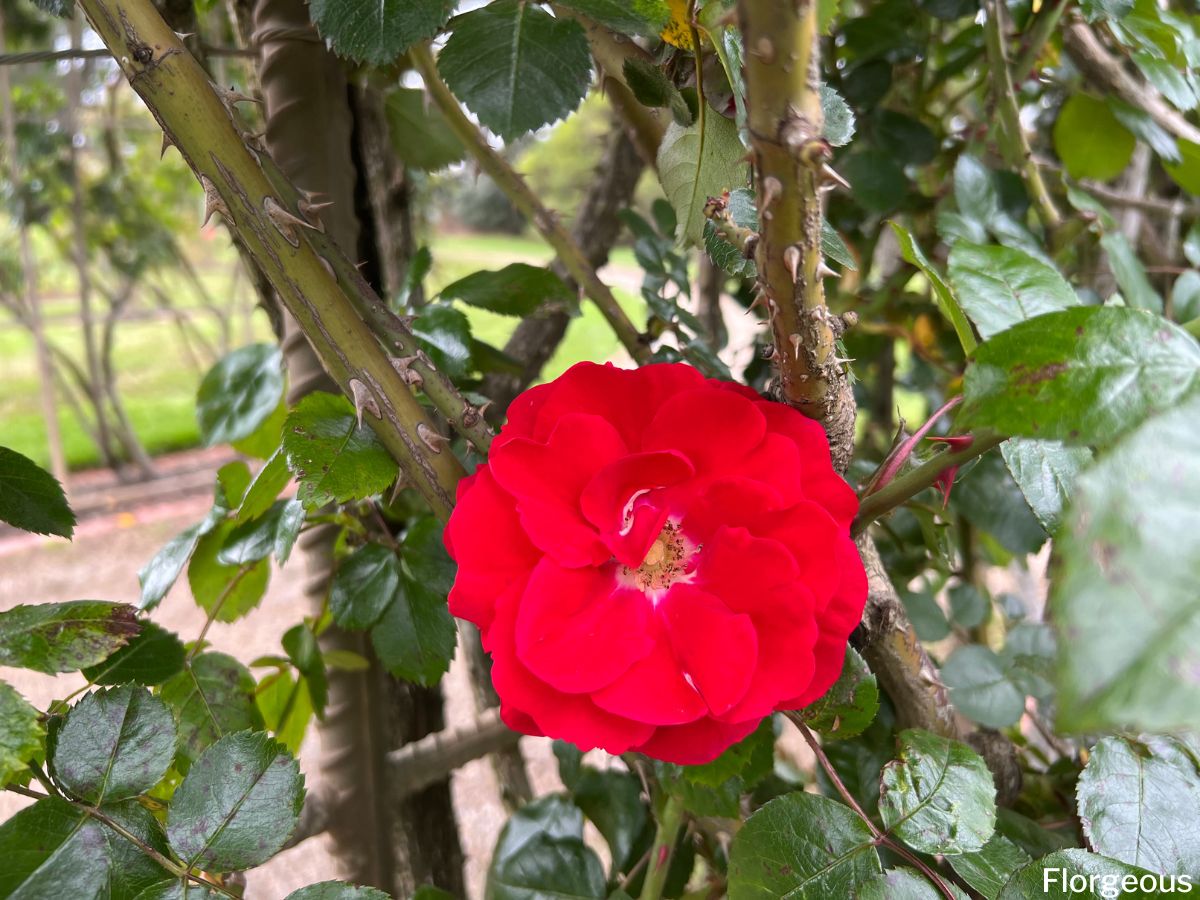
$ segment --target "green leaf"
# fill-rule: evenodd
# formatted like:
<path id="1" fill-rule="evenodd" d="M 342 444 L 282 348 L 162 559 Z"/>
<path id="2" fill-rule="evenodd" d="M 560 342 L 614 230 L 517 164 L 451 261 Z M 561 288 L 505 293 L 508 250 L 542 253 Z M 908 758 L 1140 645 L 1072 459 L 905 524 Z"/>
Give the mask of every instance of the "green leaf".
<path id="1" fill-rule="evenodd" d="M 445 596 L 437 594 L 429 586 L 404 578 L 402 589 L 371 630 L 372 643 L 381 663 L 395 676 L 430 687 L 448 670 L 455 651 L 456 633 L 454 622 L 447 608 Z"/>
<path id="2" fill-rule="evenodd" d="M 414 334 L 421 339 L 421 345 L 428 353 L 437 367 L 455 379 L 464 378 L 472 369 L 471 347 L 472 341 L 470 321 L 463 312 L 447 304 L 439 304 L 422 308 L 412 327 Z"/>
<path id="3" fill-rule="evenodd" d="M 462 160 L 466 154 L 465 147 L 452 130 L 439 108 L 428 102 L 424 91 L 418 88 L 396 87 L 386 94 L 385 109 L 392 146 L 398 158 L 409 168 L 424 171 L 434 172 Z"/>
<path id="4" fill-rule="evenodd" d="M 853 186 L 852 199 L 867 212 L 885 215 L 904 205 L 911 185 L 900 163 L 890 151 L 873 145 L 859 147 L 839 160 L 838 166 L 844 176 Z"/>
<path id="5" fill-rule="evenodd" d="M 880 811 L 888 830 L 910 847 L 924 853 L 949 855 L 973 852 L 981 849 L 992 836 L 996 823 L 995 786 L 983 758 L 966 745 L 926 731 L 909 728 L 899 734 L 900 748 L 898 758 L 885 765 L 881 778 Z"/>
<path id="6" fill-rule="evenodd" d="M 573 801 L 593 823 L 607 842 L 610 849 L 614 873 L 628 872 L 637 861 L 636 844 L 647 824 L 649 818 L 647 806 L 642 797 L 642 783 L 635 774 L 613 770 L 599 771 L 586 766 L 572 788 Z"/>
<path id="7" fill-rule="evenodd" d="M 456 4 L 453 0 L 310 0 L 309 12 L 321 35 L 339 55 L 379 65 L 390 64 L 417 42 L 432 38 L 447 22 Z"/>
<path id="8" fill-rule="evenodd" d="M 26 701 L 21 694 L 6 682 L 0 680 L 0 789 L 16 775 L 25 770 L 28 761 L 41 748 L 44 734 L 37 710 Z"/>
<path id="9" fill-rule="evenodd" d="M 273 455 L 279 447 L 282 433 L 282 428 L 287 416 L 288 408 L 285 398 L 281 398 L 280 402 L 272 412 L 255 430 L 250 436 L 231 442 L 231 446 L 239 453 L 257 459 L 267 459 Z"/>
<path id="10" fill-rule="evenodd" d="M 697 243 L 702 242 L 705 219 L 703 208 L 708 198 L 746 186 L 748 178 L 745 150 L 738 135 L 736 123 L 719 115 L 706 115 L 702 138 L 699 122 L 685 128 L 673 122 L 669 125 L 660 146 L 657 163 L 663 189 L 675 212 L 680 228 L 679 239 Z"/>
<path id="11" fill-rule="evenodd" d="M 258 685 L 255 701 L 266 728 L 294 755 L 298 753 L 314 713 L 308 679 L 302 676 L 294 680 L 289 670 L 281 670 L 265 676 Z"/>
<path id="12" fill-rule="evenodd" d="M 1037 552 L 1046 542 L 1048 535 L 1031 511 L 1027 501 L 1005 466 L 1001 456 L 994 452 L 983 455 L 956 483 L 952 500 L 952 506 L 980 531 L 990 535 L 1008 552 L 1019 556 Z"/>
<path id="13" fill-rule="evenodd" d="M 270 564 L 264 559 L 238 565 L 224 565 L 218 555 L 237 527 L 232 521 L 226 521 L 199 541 L 188 567 L 188 581 L 196 603 L 218 621 L 225 622 L 236 621 L 254 609 L 264 596 L 270 575 Z"/>
<path id="14" fill-rule="evenodd" d="M 347 629 L 363 630 L 374 625 L 401 594 L 402 572 L 399 559 L 390 548 L 372 542 L 356 550 L 339 564 L 333 579 L 330 594 L 330 609 L 336 623 Z"/>
<path id="15" fill-rule="evenodd" d="M 1059 726 L 1068 731 L 1132 728 L 1161 731 L 1200 726 L 1200 596 L 1196 589 L 1196 572 L 1200 572 L 1200 430 L 1200 395 L 1146 422 L 1080 476 L 1070 520 L 1059 536 L 1061 570 L 1051 589 L 1051 610 L 1060 635 Z"/>
<path id="16" fill-rule="evenodd" d="M 1077 784 L 1078 813 L 1090 847 L 1105 856 L 1150 870 L 1173 876 L 1200 874 L 1200 824 L 1195 813 L 1200 807 L 1200 773 L 1194 751 L 1177 738 L 1148 736 L 1139 740 L 1122 737 L 1105 737 L 1095 746 Z"/>
<path id="17" fill-rule="evenodd" d="M 269 510 L 277 497 L 290 481 L 292 475 L 288 469 L 286 453 L 281 447 L 270 457 L 254 477 L 246 491 L 236 512 L 236 521 L 243 522 L 256 518 Z"/>
<path id="18" fill-rule="evenodd" d="M 941 900 L 945 895 L 923 875 L 916 870 L 902 867 L 888 870 L 862 886 L 856 897 L 860 900 Z M 956 900 L 969 900 L 966 895 L 953 884 L 948 885 Z"/>
<path id="19" fill-rule="evenodd" d="M 285 900 L 390 900 L 390 895 L 373 887 L 357 886 L 342 881 L 327 881 L 303 887 L 289 894 Z M 426 888 L 419 888 L 413 896 L 413 900 L 436 900 L 433 896 L 425 897 Z"/>
<path id="20" fill-rule="evenodd" d="M 957 296 L 982 337 L 987 339 L 1019 322 L 1044 313 L 1057 311 L 1079 305 L 1079 298 L 1057 271 L 1022 251 L 1002 246 L 981 246 L 959 240 L 950 251 L 948 274 Z"/>
<path id="21" fill-rule="evenodd" d="M 1195 108 L 1197 104 L 1197 96 L 1186 77 L 1172 61 L 1161 58 L 1158 52 L 1139 51 L 1132 54 L 1132 59 L 1148 80 L 1168 101 L 1182 111 L 1187 111 Z"/>
<path id="22" fill-rule="evenodd" d="M 1053 699 L 1054 690 L 1052 682 L 1057 655 L 1057 644 L 1053 630 L 1047 624 L 1036 622 L 1021 622 L 1008 632 L 1000 657 L 1004 663 L 1009 680 L 1025 693 L 1046 701 Z"/>
<path id="23" fill-rule="evenodd" d="M 114 685 L 133 683 L 149 686 L 160 684 L 183 669 L 184 651 L 183 644 L 177 636 L 150 621 L 142 621 L 140 633 L 125 645 L 99 664 L 84 668 L 82 672 L 89 682 L 99 685 Z"/>
<path id="24" fill-rule="evenodd" d="M 938 150 L 938 140 L 928 126 L 917 119 L 893 110 L 877 110 L 872 118 L 871 129 L 875 142 L 882 146 L 893 148 L 898 159 L 908 165 L 925 165 L 933 160 Z"/>
<path id="25" fill-rule="evenodd" d="M 946 860 L 957 875 L 987 900 L 995 900 L 1005 885 L 1016 871 L 1032 862 L 1029 855 L 1009 839 L 997 833 L 980 850 L 970 853 L 948 856 Z"/>
<path id="26" fill-rule="evenodd" d="M 178 731 L 177 765 L 183 772 L 201 752 L 225 734 L 262 727 L 262 721 L 254 701 L 255 683 L 251 673 L 239 662 L 223 653 L 202 653 L 192 660 L 185 669 L 162 686 L 160 695 L 172 710 Z"/>
<path id="27" fill-rule="evenodd" d="M 198 390 L 196 413 L 202 439 L 206 447 L 250 437 L 275 411 L 283 399 L 285 383 L 281 365 L 282 355 L 278 345 L 259 343 L 238 349 L 224 357 L 205 376 Z"/>
<path id="28" fill-rule="evenodd" d="M 144 688 L 126 685 L 91 693 L 78 702 L 69 712 L 55 739 L 52 759 L 57 781 L 73 795 L 94 805 L 133 798 L 153 788 L 170 767 L 175 753 L 176 733 L 171 714 L 163 702 Z"/>
<path id="29" fill-rule="evenodd" d="M 1025 696 L 1010 680 L 1004 664 L 996 654 L 987 647 L 979 645 L 968 645 L 957 649 L 941 669 L 942 678 L 951 691 L 951 700 L 961 712 L 980 724 L 992 728 L 1005 728 L 1017 722 L 1024 712 Z"/>
<path id="30" fill-rule="evenodd" d="M 1049 900 L 1110 900 L 1114 895 L 1124 900 L 1161 900 L 1161 895 L 1157 889 L 1162 877 L 1146 871 L 1078 848 L 1053 853 L 1022 868 L 1013 876 L 998 896 L 998 900 L 1029 900 L 1032 896 Z M 1143 878 L 1153 886 L 1150 891 L 1141 890 L 1140 883 Z"/>
<path id="31" fill-rule="evenodd" d="M 920 269 L 929 282 L 934 300 L 939 309 L 954 328 L 964 352 L 969 355 L 976 349 L 977 343 L 970 324 L 957 299 L 945 281 L 928 260 L 909 232 L 895 221 L 890 221 L 891 225 L 899 243 L 902 255 L 905 260 Z"/>
<path id="32" fill-rule="evenodd" d="M 241 566 L 264 560 L 274 552 L 281 565 L 286 562 L 299 531 L 305 520 L 305 511 L 302 503 L 294 500 L 278 500 L 260 517 L 244 522 L 229 529 L 215 559 L 222 565 Z"/>
<path id="33" fill-rule="evenodd" d="M 30 900 L 57 898 L 104 898 L 127 900 L 163 877 L 165 871 L 125 837 L 58 797 L 48 797 L 22 810 L 0 826 L 0 896 Z M 166 847 L 154 816 L 134 801 L 103 807 L 102 813 L 150 847 L 165 853 Z"/>
<path id="34" fill-rule="evenodd" d="M 223 900 L 225 895 L 219 894 L 208 888 L 186 879 L 172 879 L 152 885 L 136 895 L 135 900 Z"/>
<path id="35" fill-rule="evenodd" d="M 1011 474 L 1038 520 L 1051 535 L 1059 528 L 1063 512 L 1072 496 L 1077 476 L 1092 460 L 1092 451 L 1085 447 L 1070 447 L 1058 441 L 1012 438 L 1001 445 L 1001 452 Z"/>
<path id="36" fill-rule="evenodd" d="M 824 122 L 824 137 L 833 147 L 839 147 L 849 143 L 855 132 L 856 125 L 854 115 L 847 103 L 834 88 L 823 84 L 820 88 L 820 98 Z"/>
<path id="37" fill-rule="evenodd" d="M 100 601 L 81 600 L 72 602 L 16 606 L 0 613 L 0 665 L 26 668 L 49 674 L 74 671 L 101 662 L 137 635 L 141 627 L 131 606 Z"/>
<path id="38" fill-rule="evenodd" d="M 278 743 L 262 732 L 241 732 L 221 738 L 197 759 L 171 799 L 167 819 L 167 836 L 171 847 L 187 865 L 218 872 L 241 871 L 263 863 L 281 849 L 298 822 L 304 795 L 304 780 L 296 760 Z"/>
<path id="39" fill-rule="evenodd" d="M 1190 194 L 1200 194 L 1200 144 L 1181 138 L 1177 143 L 1182 162 L 1175 164 L 1164 162 L 1163 166 L 1169 176 Z"/>
<path id="40" fill-rule="evenodd" d="M 1200 273 L 1195 270 L 1188 270 L 1180 275 L 1173 284 L 1172 291 L 1172 312 L 1174 320 L 1183 323 L 1190 322 L 1200 317 Z"/>
<path id="41" fill-rule="evenodd" d="M 964 379 L 966 401 L 958 422 L 964 426 L 990 426 L 1005 434 L 1063 440 L 1072 443 L 1105 444 L 1156 411 L 1173 407 L 1200 383 L 1200 347 L 1185 331 L 1153 314 L 1125 308 L 1079 307 L 1019 323 L 979 347 Z"/>
<path id="42" fill-rule="evenodd" d="M 547 304 L 569 307 L 575 303 L 576 295 L 558 275 L 548 269 L 521 263 L 513 263 L 498 271 L 478 271 L 445 287 L 440 295 L 443 300 L 459 300 L 470 305 L 504 315 L 522 318 L 531 315 Z"/>
<path id="43" fill-rule="evenodd" d="M 583 817 L 581 811 L 561 796 L 550 795 L 530 803 L 514 813 L 501 832 L 494 851 L 487 881 L 487 896 L 493 900 L 603 900 L 607 895 L 603 867 L 595 853 L 583 843 Z"/>
<path id="44" fill-rule="evenodd" d="M 821 250 L 824 255 L 851 271 L 857 271 L 857 266 L 853 256 L 839 234 L 823 217 L 821 227 Z"/>
<path id="45" fill-rule="evenodd" d="M 467 13 L 456 19 L 454 31 L 437 58 L 438 71 L 455 95 L 478 117 L 479 121 L 505 140 L 511 140 L 561 118 L 575 110 L 586 94 L 591 78 L 591 55 L 585 32 L 577 22 L 553 16 L 525 0 L 495 0 L 487 6 Z"/>
<path id="46" fill-rule="evenodd" d="M 364 498 L 383 491 L 396 479 L 397 465 L 368 425 L 358 426 L 353 408 L 345 398 L 324 392 L 313 392 L 302 399 L 289 415 L 284 433 L 284 447 L 289 465 L 300 483 L 296 497 L 310 510 L 329 504 Z"/>
<path id="47" fill-rule="evenodd" d="M 1134 136 L 1116 117 L 1106 103 L 1084 94 L 1072 94 L 1062 107 L 1053 129 L 1053 138 L 1055 150 L 1070 176 L 1078 179 L 1087 178 L 1106 181 L 1121 173 L 1129 163 L 1136 143 Z"/>
<path id="48" fill-rule="evenodd" d="M 803 710 L 803 718 L 809 727 L 827 739 L 836 740 L 847 739 L 861 734 L 873 721 L 879 709 L 879 692 L 876 679 L 861 656 L 853 648 L 847 647 L 842 673 L 837 681 L 825 695 Z"/>
<path id="49" fill-rule="evenodd" d="M 990 600 L 975 585 L 967 583 L 960 583 L 950 588 L 948 592 L 952 617 L 957 624 L 965 628 L 973 628 L 982 624 L 988 617 L 990 610 Z"/>
<path id="50" fill-rule="evenodd" d="M 926 592 L 914 592 L 900 587 L 899 593 L 904 606 L 920 640 L 933 642 L 941 640 L 950 634 L 950 624 L 944 612 L 932 595 Z"/>
<path id="51" fill-rule="evenodd" d="M 728 892 L 729 900 L 777 900 L 785 896 L 793 900 L 827 900 L 834 897 L 852 897 L 859 886 L 882 871 L 873 836 L 867 825 L 845 805 L 816 794 L 797 792 L 772 800 L 756 811 L 735 835 L 730 849 Z"/>
<path id="52" fill-rule="evenodd" d="M 138 573 L 141 589 L 139 608 L 143 610 L 153 609 L 168 593 L 191 558 L 201 537 L 211 531 L 221 520 L 223 513 L 214 510 L 205 520 L 187 529 L 169 541 Z"/>
<path id="53" fill-rule="evenodd" d="M 1162 299 L 1150 282 L 1144 266 L 1137 257 L 1136 252 L 1129 240 L 1120 231 L 1109 231 L 1101 237 L 1100 244 L 1106 252 L 1113 274 L 1128 306 L 1162 313 L 1164 306 Z"/>
<path id="54" fill-rule="evenodd" d="M 667 24 L 670 14 L 666 0 L 599 0 L 561 0 L 559 5 L 577 11 L 608 28 L 628 35 L 657 36 Z"/>
<path id="55" fill-rule="evenodd" d="M 405 533 L 401 548 L 404 565 L 411 579 L 417 583 L 444 597 L 448 594 L 453 585 L 457 570 L 456 565 L 447 553 L 443 537 L 444 525 L 433 516 L 427 515 L 414 520 Z"/>
<path id="56" fill-rule="evenodd" d="M 684 779 L 693 784 L 714 788 L 719 788 L 731 779 L 738 778 L 738 793 L 759 783 L 771 773 L 774 767 L 775 733 L 772 719 L 768 715 L 750 735 L 725 750 L 714 760 L 706 764 L 686 766 L 682 769 Z"/>
<path id="57" fill-rule="evenodd" d="M 989 223 L 993 221 L 999 213 L 1000 205 L 993 172 L 976 158 L 964 153 L 956 161 L 954 171 L 954 196 L 959 212 L 968 225 L 973 243 L 979 243 L 986 239 Z"/>
<path id="58" fill-rule="evenodd" d="M 677 123 L 685 127 L 692 124 L 694 117 L 685 99 L 673 82 L 669 79 L 660 67 L 651 60 L 634 56 L 624 60 L 623 71 L 625 81 L 639 103 L 650 108 L 668 108 Z"/>
<path id="59" fill-rule="evenodd" d="M 71 16 L 75 8 L 74 3 L 70 0 L 34 0 L 34 3 L 38 8 L 47 13 L 62 18 L 67 18 Z"/>
<path id="60" fill-rule="evenodd" d="M 0 447 L 0 520 L 22 530 L 40 534 L 51 534 L 71 539 L 77 519 L 69 506 L 62 487 L 55 478 L 26 457 L 6 447 Z"/>
<path id="61" fill-rule="evenodd" d="M 306 622 L 294 626 L 284 633 L 281 643 L 293 665 L 303 675 L 314 709 L 318 716 L 323 716 L 328 697 L 328 689 L 324 662 L 315 634 Z"/>

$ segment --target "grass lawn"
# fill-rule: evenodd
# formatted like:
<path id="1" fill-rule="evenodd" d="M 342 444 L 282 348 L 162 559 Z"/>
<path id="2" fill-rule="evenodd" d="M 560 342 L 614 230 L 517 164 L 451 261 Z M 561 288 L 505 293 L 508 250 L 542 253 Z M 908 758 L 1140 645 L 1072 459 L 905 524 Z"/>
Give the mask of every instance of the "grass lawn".
<path id="1" fill-rule="evenodd" d="M 204 371 L 190 362 L 177 326 L 169 320 L 123 321 L 117 330 L 117 375 L 121 394 L 138 435 L 151 454 L 196 446 L 199 438 L 194 415 L 194 395 Z M 32 340 L 24 330 L 0 318 L 0 443 L 26 455 L 48 466 L 45 426 L 41 415 Z M 479 268 L 497 269 L 515 261 L 546 263 L 552 256 L 546 245 L 537 239 L 511 235 L 439 235 L 431 242 L 435 263 L 428 285 L 431 293 Z M 603 360 L 618 354 L 620 347 L 595 307 L 584 302 L 580 316 L 572 322 L 564 341 L 546 370 L 551 378 L 581 359 Z M 99 464 L 95 446 L 61 398 L 59 416 L 68 464 L 75 470 Z M 218 239 L 203 274 L 207 289 L 224 304 L 229 300 L 232 252 Z M 468 312 L 477 338 L 502 346 L 517 321 L 471 308 Z M 249 319 L 249 335 L 241 312 L 231 327 L 233 348 L 253 340 L 272 340 L 266 315 L 256 310 Z M 80 362 L 83 358 L 80 326 L 67 321 L 48 324 L 47 336 Z M 58 296 L 45 303 L 46 317 L 77 314 L 74 298 Z M 213 316 L 201 312 L 191 321 L 215 347 L 220 330 Z M 642 320 L 641 300 L 619 289 L 616 295 L 636 322 Z M 238 280 L 236 309 L 245 310 L 253 302 L 245 278 Z M 631 251 L 622 248 L 614 254 L 614 263 L 635 267 Z M 56 277 L 46 290 L 71 290 Z"/>

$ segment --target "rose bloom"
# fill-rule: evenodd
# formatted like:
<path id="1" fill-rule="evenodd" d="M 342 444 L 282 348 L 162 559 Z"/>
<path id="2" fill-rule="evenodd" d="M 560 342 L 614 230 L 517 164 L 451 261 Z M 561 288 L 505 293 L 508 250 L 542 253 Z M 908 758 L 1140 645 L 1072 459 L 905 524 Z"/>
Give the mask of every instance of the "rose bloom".
<path id="1" fill-rule="evenodd" d="M 848 527 L 858 508 L 855 493 L 833 469 L 826 437 L 820 425 L 787 406 L 763 400 L 750 388 L 705 378 L 686 364 L 660 364 L 633 370 L 583 363 L 516 398 L 486 463 L 461 483 L 445 542 L 459 569 L 449 599 L 451 612 L 479 626 L 506 724 L 518 732 L 564 739 L 584 750 L 598 747 L 616 755 L 631 749 L 679 765 L 706 763 L 749 734 L 771 711 L 801 708 L 824 695 L 841 673 L 848 636 L 860 620 L 866 597 L 866 576 Z"/>

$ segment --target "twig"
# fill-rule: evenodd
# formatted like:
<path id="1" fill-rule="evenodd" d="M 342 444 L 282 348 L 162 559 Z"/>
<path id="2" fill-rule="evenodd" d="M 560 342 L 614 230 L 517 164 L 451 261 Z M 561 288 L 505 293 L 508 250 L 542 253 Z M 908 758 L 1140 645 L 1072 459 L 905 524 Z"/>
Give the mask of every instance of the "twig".
<path id="1" fill-rule="evenodd" d="M 1062 31 L 1064 49 L 1088 80 L 1110 93 L 1114 93 L 1129 104 L 1145 112 L 1159 125 L 1177 137 L 1200 144 L 1200 130 L 1164 101 L 1158 92 L 1126 71 L 1121 61 L 1107 49 L 1092 29 L 1084 21 L 1075 21 L 1068 24 Z"/>
<path id="2" fill-rule="evenodd" d="M 1052 231 L 1061 225 L 1062 218 L 1051 197 L 1037 165 L 1022 127 L 1012 77 L 1009 71 L 1003 31 L 1002 9 L 998 0 L 986 0 L 985 40 L 992 82 L 992 90 L 1001 120 L 1001 148 L 1008 163 L 1019 169 L 1045 226 Z"/>
<path id="3" fill-rule="evenodd" d="M 677 794 L 668 793 L 665 799 L 662 811 L 659 816 L 655 837 L 650 853 L 647 871 L 639 900 L 660 900 L 670 868 L 671 857 L 683 820 L 683 801 Z"/>
<path id="4" fill-rule="evenodd" d="M 819 35 L 817 2 L 780 3 L 775 0 L 742 0 L 738 7 L 746 52 L 748 120 L 761 224 L 756 260 L 760 289 L 768 304 L 775 340 L 775 357 L 783 400 L 825 426 L 836 467 L 844 471 L 853 451 L 855 402 L 837 352 L 838 329 L 826 305 L 823 278 L 828 272 L 821 251 L 821 192 L 844 181 L 828 165 L 833 150 L 823 136 L 824 123 L 820 97 Z"/>
<path id="5" fill-rule="evenodd" d="M 939 476 L 951 467 L 960 465 L 977 457 L 999 445 L 1006 438 L 990 432 L 975 433 L 974 440 L 968 445 L 959 449 L 949 448 L 908 472 L 897 477 L 879 490 L 863 498 L 858 513 L 851 527 L 851 534 L 856 537 L 862 534 L 874 520 L 894 509 L 937 482 Z"/>
<path id="6" fill-rule="evenodd" d="M 868 827 L 876 844 L 886 846 L 911 863 L 949 900 L 956 900 L 954 893 L 941 876 L 914 854 L 879 828 L 856 800 L 846 787 L 814 735 L 804 722 L 799 712 L 789 711 L 784 714 L 798 729 L 829 779 L 843 800 Z"/>
<path id="7" fill-rule="evenodd" d="M 1057 26 L 1071 0 L 1052 0 L 1034 16 L 1033 21 L 1022 41 L 1022 50 L 1013 64 L 1011 78 L 1014 84 L 1021 84 L 1029 74 L 1041 53 Z"/>
<path id="8" fill-rule="evenodd" d="M 240 582 L 251 569 L 254 564 L 243 564 L 237 573 L 233 576 L 209 609 L 203 626 L 197 638 L 185 659 L 185 663 L 190 663 L 200 652 L 207 634 L 225 602 Z"/>
<path id="9" fill-rule="evenodd" d="M 230 891 L 210 880 L 190 871 L 189 867 L 174 861 L 146 843 L 100 810 L 87 804 L 60 795 L 60 799 L 79 810 L 85 815 L 96 820 L 123 837 L 166 870 L 176 877 L 190 879 L 201 885 L 225 896 L 237 899 L 238 895 Z M 49 799 L 51 794 L 41 794 L 18 785 L 6 785 L 5 790 L 37 800 Z"/>
<path id="10" fill-rule="evenodd" d="M 642 365 L 650 360 L 650 348 L 621 307 L 612 291 L 601 281 L 579 247 L 554 213 L 543 205 L 538 197 L 504 159 L 492 149 L 483 133 L 468 118 L 440 75 L 428 43 L 412 48 L 410 55 L 416 67 L 422 74 L 427 90 L 455 133 L 482 168 L 552 247 L 566 270 L 598 308 L 632 358 Z"/>

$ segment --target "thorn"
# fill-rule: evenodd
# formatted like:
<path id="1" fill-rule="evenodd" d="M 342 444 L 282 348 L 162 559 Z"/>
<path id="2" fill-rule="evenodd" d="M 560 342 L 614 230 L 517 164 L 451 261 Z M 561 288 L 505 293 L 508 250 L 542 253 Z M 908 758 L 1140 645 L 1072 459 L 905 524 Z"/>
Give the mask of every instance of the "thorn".
<path id="1" fill-rule="evenodd" d="M 324 234 L 324 226 L 320 219 L 319 214 L 320 210 L 333 206 L 333 201 L 328 201 L 319 203 L 315 203 L 307 199 L 302 196 L 297 205 L 302 217 L 316 230 Z"/>
<path id="2" fill-rule="evenodd" d="M 337 279 L 336 272 L 331 262 L 327 259 L 323 257 L 318 257 L 320 263 L 329 276 L 336 281 Z"/>
<path id="3" fill-rule="evenodd" d="M 856 358 L 848 358 L 833 356 L 830 361 L 835 365 L 840 365 L 852 363 L 856 361 Z"/>
<path id="4" fill-rule="evenodd" d="M 395 504 L 401 492 L 406 486 L 406 480 L 402 471 L 397 476 L 393 487 L 389 501 L 389 505 Z"/>
<path id="5" fill-rule="evenodd" d="M 764 35 L 757 40 L 752 51 L 754 55 L 768 65 L 772 64 L 776 56 L 775 48 L 773 43 L 768 37 Z"/>
<path id="6" fill-rule="evenodd" d="M 755 296 L 752 302 L 746 310 L 746 314 L 750 313 L 760 306 L 769 306 L 769 301 L 766 294 L 760 291 Z"/>
<path id="7" fill-rule="evenodd" d="M 827 164 L 823 164 L 819 170 L 818 174 L 822 181 L 828 184 L 835 185 L 849 191 L 851 187 L 849 182 Z"/>
<path id="8" fill-rule="evenodd" d="M 227 220 L 232 222 L 232 217 L 226 204 L 211 179 L 204 175 L 200 175 L 200 182 L 205 194 L 205 214 L 202 223 L 202 227 L 208 224 L 213 214 L 219 214 Z"/>
<path id="9" fill-rule="evenodd" d="M 839 277 L 839 273 L 831 268 L 822 260 L 818 265 L 816 272 L 817 276 L 821 278 L 834 277 Z"/>
<path id="10" fill-rule="evenodd" d="M 793 285 L 799 280 L 799 273 L 802 257 L 801 248 L 797 245 L 789 245 L 784 252 L 784 262 L 789 271 Z"/>
<path id="11" fill-rule="evenodd" d="M 793 345 L 794 358 L 798 360 L 799 356 L 800 348 L 802 344 L 802 337 L 798 333 L 789 334 L 789 342 Z"/>
<path id="12" fill-rule="evenodd" d="M 266 214 L 280 234 L 294 247 L 299 247 L 299 237 L 293 225 L 316 230 L 311 224 L 296 216 L 284 208 L 272 197 L 268 196 L 263 199 L 263 207 Z"/>
<path id="13" fill-rule="evenodd" d="M 390 361 L 393 367 L 399 374 L 404 375 L 408 370 L 413 362 L 419 358 L 415 355 L 401 357 L 390 357 Z"/>
<path id="14" fill-rule="evenodd" d="M 779 179 L 774 176 L 767 176 L 763 182 L 763 197 L 762 208 L 764 212 L 777 200 L 782 193 L 783 187 Z"/>
<path id="15" fill-rule="evenodd" d="M 185 41 L 190 38 L 196 36 L 196 32 L 174 32 L 177 38 L 181 41 Z"/>
<path id="16" fill-rule="evenodd" d="M 166 131 L 163 131 L 160 153 L 160 160 L 164 158 L 165 154 L 170 147 L 176 146 L 174 142 Z"/>
<path id="17" fill-rule="evenodd" d="M 380 410 L 376 399 L 367 386 L 357 378 L 351 378 L 349 383 L 355 407 L 358 427 L 362 427 L 364 410 L 370 413 L 377 419 L 382 419 Z"/>
<path id="18" fill-rule="evenodd" d="M 432 453 L 439 454 L 444 446 L 449 444 L 450 440 L 434 431 L 424 423 L 418 423 L 417 428 L 418 437 L 422 440 Z"/>
<path id="19" fill-rule="evenodd" d="M 228 88 L 219 87 L 218 92 L 226 106 L 232 109 L 237 103 L 245 102 L 254 103 L 262 105 L 263 101 L 258 98 L 246 95 L 232 87 Z"/>

